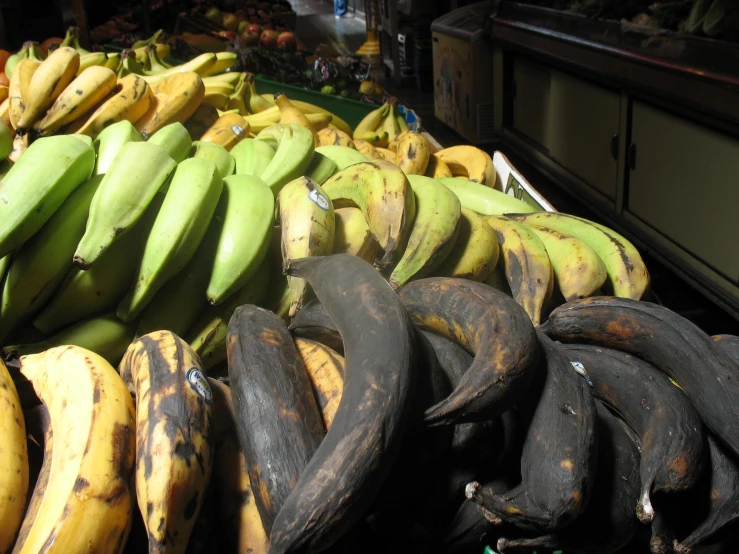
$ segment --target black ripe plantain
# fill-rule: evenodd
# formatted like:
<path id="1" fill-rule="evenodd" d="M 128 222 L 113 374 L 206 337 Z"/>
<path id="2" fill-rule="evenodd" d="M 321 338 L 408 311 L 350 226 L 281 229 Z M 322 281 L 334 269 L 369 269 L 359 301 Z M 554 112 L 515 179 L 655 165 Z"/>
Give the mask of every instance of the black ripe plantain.
<path id="1" fill-rule="evenodd" d="M 544 357 L 543 370 L 527 395 L 526 402 L 533 411 L 526 434 L 521 461 L 521 484 L 504 494 L 497 494 L 475 482 L 468 484 L 466 492 L 467 498 L 476 502 L 498 519 L 524 529 L 545 532 L 561 529 L 571 523 L 586 507 L 590 496 L 596 461 L 596 413 L 595 402 L 588 383 L 576 372 L 562 348 L 537 330 Z"/>
<path id="2" fill-rule="evenodd" d="M 307 374 L 285 323 L 276 314 L 253 305 L 244 305 L 237 309 L 228 324 L 227 349 L 232 400 L 241 447 L 246 459 L 250 482 L 265 531 L 269 533 L 275 519 L 324 437 L 323 423 Z"/>
<path id="3" fill-rule="evenodd" d="M 712 337 L 717 346 L 723 350 L 735 363 L 739 368 L 739 336 L 725 334 L 721 335 L 716 335 Z"/>
<path id="4" fill-rule="evenodd" d="M 289 328 L 293 336 L 297 338 L 304 338 L 318 342 L 330 348 L 343 355 L 344 351 L 344 344 L 342 338 L 333 321 L 321 303 L 319 299 L 315 298 L 304 305 L 291 321 Z"/>
<path id="5" fill-rule="evenodd" d="M 601 403 L 597 401 L 598 429 L 598 464 L 591 500 L 584 513 L 573 524 L 558 532 L 540 537 L 515 540 L 499 539 L 497 549 L 501 552 L 524 550 L 560 549 L 570 554 L 610 554 L 618 551 L 629 543 L 638 530 L 640 525 L 634 513 L 633 507 L 639 495 L 639 454 L 637 444 L 629 429 Z"/>
<path id="6" fill-rule="evenodd" d="M 438 361 L 441 368 L 451 383 L 455 388 L 464 374 L 471 365 L 473 361 L 473 357 L 463 348 L 454 342 L 450 340 L 435 334 L 428 331 L 420 331 L 427 338 L 435 352 Z"/>
<path id="7" fill-rule="evenodd" d="M 422 329 L 438 334 L 456 342 L 474 356 L 474 361 L 465 373 L 450 396 L 427 410 L 425 420 L 431 425 L 450 424 L 491 418 L 505 411 L 524 394 L 536 370 L 538 347 L 535 331 L 527 314 L 513 299 L 487 285 L 462 279 L 436 277 L 413 281 L 400 289 L 398 295 L 408 310 L 414 323 Z"/>
<path id="8" fill-rule="evenodd" d="M 288 275 L 306 279 L 341 333 L 345 355 L 345 377 L 343 394 L 334 422 L 275 519 L 270 536 L 270 554 L 282 554 L 289 552 L 316 552 L 326 549 L 353 528 L 373 502 L 399 454 L 404 434 L 411 417 L 415 383 L 414 366 L 414 331 L 405 309 L 386 281 L 370 264 L 352 255 L 339 254 L 330 256 L 306 258 L 292 261 L 287 268 Z"/>
<path id="9" fill-rule="evenodd" d="M 663 492 L 680 492 L 691 488 L 697 483 L 703 468 L 707 448 L 703 424 L 685 394 L 664 375 L 649 364 L 629 354 L 610 349 L 585 345 L 568 345 L 563 347 L 573 363 L 581 363 L 593 385 L 593 394 L 617 412 L 638 435 L 641 445 L 640 473 L 642 488 L 638 504 L 636 508 L 639 519 L 645 523 L 652 521 L 655 509 L 652 504 L 651 495 Z"/>
<path id="10" fill-rule="evenodd" d="M 733 361 L 709 336 L 688 320 L 664 307 L 655 304 L 622 298 L 608 297 L 594 297 L 570 302 L 554 310 L 541 329 L 553 338 L 570 343 L 593 344 L 630 353 L 649 363 L 676 381 L 685 392 L 704 423 L 735 455 L 739 455 L 739 426 L 734 424 L 739 418 L 739 369 Z"/>

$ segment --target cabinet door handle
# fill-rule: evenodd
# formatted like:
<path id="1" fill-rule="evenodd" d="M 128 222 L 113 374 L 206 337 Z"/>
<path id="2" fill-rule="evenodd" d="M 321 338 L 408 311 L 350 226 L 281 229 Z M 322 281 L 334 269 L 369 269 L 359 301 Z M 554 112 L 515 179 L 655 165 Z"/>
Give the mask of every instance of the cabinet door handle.
<path id="1" fill-rule="evenodd" d="M 619 134 L 617 133 L 612 136 L 610 144 L 610 151 L 613 159 L 617 161 L 619 157 Z"/>
<path id="2" fill-rule="evenodd" d="M 629 147 L 628 158 L 628 165 L 632 171 L 636 169 L 636 158 L 637 152 L 635 143 L 631 143 Z"/>

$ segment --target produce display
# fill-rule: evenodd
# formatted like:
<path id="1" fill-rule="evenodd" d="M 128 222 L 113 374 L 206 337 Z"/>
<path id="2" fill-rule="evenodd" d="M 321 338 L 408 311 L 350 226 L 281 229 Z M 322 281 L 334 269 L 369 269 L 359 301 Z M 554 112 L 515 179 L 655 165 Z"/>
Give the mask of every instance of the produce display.
<path id="1" fill-rule="evenodd" d="M 612 229 L 574 215 L 543 211 L 505 193 L 490 155 L 464 144 L 438 150 L 421 134 L 407 130 L 392 97 L 353 128 L 330 112 L 280 94 L 259 95 L 249 74 L 226 71 L 234 59 L 209 53 L 178 67 L 163 67 L 154 43 L 137 47 L 152 67 L 145 70 L 135 51 L 85 67 L 76 47 L 60 46 L 44 57 L 31 48 L 14 62 L 0 120 L 0 329 L 0 432 L 7 440 L 0 452 L 0 552 L 254 552 L 482 552 L 487 544 L 501 552 L 561 550 L 568 553 L 688 552 L 727 533 L 739 517 L 739 433 L 733 423 L 739 404 L 739 337 L 708 335 L 669 308 L 648 302 L 650 275 L 636 247 Z"/>

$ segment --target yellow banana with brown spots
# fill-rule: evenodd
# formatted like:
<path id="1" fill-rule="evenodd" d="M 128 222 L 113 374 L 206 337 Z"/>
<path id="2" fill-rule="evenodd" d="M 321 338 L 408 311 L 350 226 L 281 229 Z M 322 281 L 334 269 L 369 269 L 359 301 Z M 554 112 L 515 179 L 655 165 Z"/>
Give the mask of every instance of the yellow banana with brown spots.
<path id="1" fill-rule="evenodd" d="M 333 254 L 346 253 L 351 254 L 371 263 L 381 255 L 383 249 L 372 234 L 361 210 L 355 207 L 335 208 L 335 236 Z"/>
<path id="2" fill-rule="evenodd" d="M 386 159 L 378 151 L 378 149 L 368 142 L 363 140 L 358 139 L 353 142 L 354 148 L 366 156 L 371 159 Z M 389 161 L 394 162 L 394 153 L 393 158 L 388 160 Z"/>
<path id="3" fill-rule="evenodd" d="M 331 427 L 343 393 L 345 361 L 342 356 L 330 348 L 318 342 L 303 338 L 296 337 L 294 341 L 313 388 L 326 430 Z"/>
<path id="4" fill-rule="evenodd" d="M 134 404 L 124 382 L 112 366 L 94 352 L 76 346 L 58 346 L 42 353 L 20 357 L 21 372 L 32 384 L 37 395 L 47 408 L 50 416 L 53 440 L 46 440 L 44 463 L 13 554 L 66 553 L 88 552 L 117 554 L 123 551 L 131 525 L 134 506 L 132 484 L 135 445 L 134 441 L 135 423 Z"/>
<path id="5" fill-rule="evenodd" d="M 337 145 L 348 147 L 354 147 L 353 141 L 351 136 L 343 131 L 334 127 L 329 124 L 328 126 L 316 132 L 320 143 L 316 146 Z"/>
<path id="6" fill-rule="evenodd" d="M 435 154 L 430 154 L 429 161 L 425 174 L 426 176 L 437 179 L 454 177 L 448 165 Z"/>
<path id="7" fill-rule="evenodd" d="M 486 280 L 498 262 L 500 251 L 498 240 L 495 234 L 483 218 L 471 210 L 462 207 L 457 238 L 454 246 L 444 261 L 434 274 L 440 276 L 462 278 L 480 282 Z"/>
<path id="8" fill-rule="evenodd" d="M 130 345 L 121 363 L 121 375 L 136 395 L 136 490 L 138 502 L 148 534 L 150 554 L 177 554 L 184 553 L 200 510 L 211 475 L 213 460 L 213 419 L 212 392 L 198 357 L 186 343 L 176 335 L 167 331 L 157 331 L 140 337 Z"/>
<path id="9" fill-rule="evenodd" d="M 407 175 L 424 175 L 429 164 L 430 152 L 429 145 L 425 138 L 418 133 L 406 132 L 402 134 L 397 142 L 396 157 L 394 163 Z"/>

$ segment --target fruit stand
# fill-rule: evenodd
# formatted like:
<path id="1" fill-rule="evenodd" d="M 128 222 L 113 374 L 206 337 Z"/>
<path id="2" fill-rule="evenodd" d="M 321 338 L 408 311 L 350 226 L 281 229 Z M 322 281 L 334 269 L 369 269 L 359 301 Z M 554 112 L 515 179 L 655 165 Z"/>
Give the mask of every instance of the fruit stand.
<path id="1" fill-rule="evenodd" d="M 635 244 L 608 226 L 556 210 L 504 156 L 461 143 L 442 148 L 393 97 L 374 105 L 271 82 L 239 69 L 237 52 L 206 52 L 174 64 L 171 45 L 152 39 L 118 52 L 88 52 L 72 32 L 54 49 L 28 43 L 4 63 L 8 86 L 0 85 L 0 435 L 0 552 L 188 552 L 269 554 L 307 552 L 543 552 L 586 553 L 698 552 L 706 544 L 735 553 L 731 529 L 739 517 L 739 336 L 709 334 L 652 298 L 649 269 Z"/>

